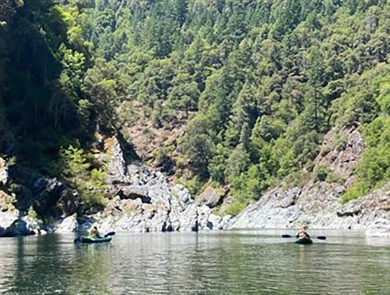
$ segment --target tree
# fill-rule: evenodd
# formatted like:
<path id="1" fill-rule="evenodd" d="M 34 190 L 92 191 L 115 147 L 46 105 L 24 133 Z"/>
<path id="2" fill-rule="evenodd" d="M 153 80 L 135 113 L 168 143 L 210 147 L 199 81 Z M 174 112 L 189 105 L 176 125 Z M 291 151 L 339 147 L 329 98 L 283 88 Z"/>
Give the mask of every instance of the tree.
<path id="1" fill-rule="evenodd" d="M 210 132 L 211 130 L 210 126 L 211 122 L 210 119 L 203 115 L 197 115 L 189 124 L 187 131 L 182 147 L 184 152 L 188 157 L 196 171 L 197 171 L 204 176 L 208 176 L 208 172 L 207 167 L 214 154 L 215 150 L 215 146 L 212 140 Z"/>

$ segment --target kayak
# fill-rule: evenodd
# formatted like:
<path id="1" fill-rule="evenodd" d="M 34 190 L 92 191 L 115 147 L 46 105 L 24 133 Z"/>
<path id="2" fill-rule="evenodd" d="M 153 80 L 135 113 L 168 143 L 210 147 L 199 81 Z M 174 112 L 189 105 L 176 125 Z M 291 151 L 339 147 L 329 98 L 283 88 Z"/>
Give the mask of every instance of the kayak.
<path id="1" fill-rule="evenodd" d="M 80 239 L 81 243 L 98 243 L 111 242 L 112 238 L 112 237 L 93 238 L 85 237 L 81 237 Z"/>
<path id="2" fill-rule="evenodd" d="M 300 244 L 311 244 L 314 242 L 310 239 L 312 238 L 310 238 L 304 237 L 306 238 L 301 238 L 296 240 L 295 243 Z"/>

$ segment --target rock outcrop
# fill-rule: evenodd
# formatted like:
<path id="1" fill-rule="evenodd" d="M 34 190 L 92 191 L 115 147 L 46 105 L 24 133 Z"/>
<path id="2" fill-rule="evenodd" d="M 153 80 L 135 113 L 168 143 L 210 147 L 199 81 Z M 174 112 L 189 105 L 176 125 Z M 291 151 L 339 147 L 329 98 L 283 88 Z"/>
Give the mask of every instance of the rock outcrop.
<path id="1" fill-rule="evenodd" d="M 366 229 L 377 225 L 385 228 L 384 223 L 376 223 L 380 220 L 390 220 L 390 184 L 364 197 L 349 202 L 342 207 L 340 199 L 344 193 L 354 182 L 353 170 L 363 151 L 364 143 L 359 132 L 356 126 L 344 129 L 337 135 L 332 131 L 326 134 L 320 155 L 315 160 L 315 165 L 326 165 L 335 176 L 336 180 L 332 181 L 319 181 L 311 180 L 302 187 L 283 189 L 283 185 L 266 192 L 259 201 L 251 205 L 232 221 L 228 228 L 282 228 L 297 227 L 303 223 L 308 223 L 313 228 L 352 229 Z M 373 229 L 368 234 L 377 231 Z"/>
<path id="2" fill-rule="evenodd" d="M 6 211 L 0 212 L 0 237 L 8 237 L 29 235 L 40 234 L 41 230 L 40 226 L 37 220 L 32 218 L 28 216 L 21 216 L 20 212 L 14 208 Z"/>
<path id="3" fill-rule="evenodd" d="M 216 206 L 221 204 L 225 195 L 226 195 L 226 191 L 220 189 L 216 189 L 210 186 L 204 190 L 204 192 L 197 197 L 196 202 L 199 205 L 205 205 L 211 208 L 216 207 Z"/>
<path id="4" fill-rule="evenodd" d="M 296 227 L 303 223 L 309 223 L 311 228 L 366 229 L 369 236 L 389 236 L 390 204 L 390 183 L 366 196 L 341 205 L 340 198 L 355 181 L 353 171 L 363 151 L 364 143 L 356 125 L 342 130 L 337 135 L 332 131 L 325 136 L 321 152 L 314 162 L 317 167 L 325 165 L 329 177 L 312 177 L 304 185 L 287 188 L 284 183 L 264 193 L 258 201 L 248 206 L 242 213 L 235 217 L 228 216 L 222 217 L 212 214 L 212 207 L 220 206 L 220 212 L 224 211 L 233 201 L 226 192 L 209 187 L 194 201 L 186 188 L 179 184 L 173 185 L 169 183 L 166 176 L 141 164 L 136 164 L 126 160 L 119 140 L 114 136 L 101 141 L 101 152 L 96 149 L 95 157 L 108 166 L 108 178 L 106 184 L 106 194 L 109 198 L 103 210 L 81 210 L 78 194 L 56 179 L 37 175 L 24 183 L 25 187 L 29 185 L 29 189 L 23 188 L 19 189 L 25 196 L 17 199 L 18 211 L 13 205 L 15 197 L 1 191 L 4 195 L 0 199 L 0 236 L 22 235 L 49 232 L 63 232 L 86 231 L 96 223 L 103 232 L 112 231 L 122 232 L 183 231 L 215 230 L 237 228 L 289 228 Z M 27 216 L 27 210 L 30 206 L 40 215 L 49 214 L 55 220 L 47 224 Z M 7 167 L 0 161 L 0 181 L 7 182 L 8 171 L 2 172 L 1 167 Z M 24 174 L 27 180 L 28 172 L 18 172 Z"/>
<path id="5" fill-rule="evenodd" d="M 103 231 L 127 232 L 132 231 L 144 232 L 161 231 L 188 231 L 209 230 L 217 228 L 223 228 L 222 222 L 227 223 L 227 218 L 223 220 L 211 213 L 210 207 L 201 202 L 196 205 L 187 189 L 181 185 L 170 185 L 165 175 L 160 172 L 151 169 L 141 164 L 129 164 L 125 157 L 119 140 L 115 136 L 104 140 L 105 152 L 109 157 L 107 162 L 109 178 L 107 184 L 113 195 L 106 205 L 104 211 L 94 214 L 83 216 L 77 219 L 76 230 L 86 230 L 94 224 L 98 224 Z"/>
<path id="6" fill-rule="evenodd" d="M 187 190 L 181 185 L 170 186 L 166 178 L 162 173 L 151 170 L 144 166 L 137 166 L 132 165 L 127 171 L 132 171 L 126 177 L 129 179 L 131 184 L 127 185 L 117 185 L 118 192 L 117 196 L 110 200 L 104 211 L 90 217 L 105 231 L 110 231 L 114 230 L 119 232 L 134 231 L 144 232 L 167 231 L 188 231 L 209 230 L 215 228 L 221 228 L 220 224 L 222 220 L 213 214 L 208 206 L 195 204 Z M 81 223 L 80 228 L 86 228 Z"/>
<path id="7" fill-rule="evenodd" d="M 21 184 L 17 189 L 17 206 L 19 210 L 12 206 L 12 210 L 8 208 L 7 202 L 12 202 L 12 198 L 7 195 L 7 201 L 0 201 L 1 210 L 6 213 L 0 213 L 0 236 L 9 236 L 35 234 L 43 232 L 63 232 L 86 231 L 94 224 L 98 224 L 104 232 L 114 230 L 118 232 L 135 231 L 143 232 L 158 231 L 188 231 L 209 230 L 224 227 L 228 219 L 221 218 L 212 214 L 210 208 L 214 204 L 218 204 L 220 196 L 211 194 L 212 198 L 205 197 L 205 201 L 197 204 L 193 201 L 187 189 L 181 185 L 170 185 L 166 177 L 160 172 L 151 169 L 141 164 L 131 164 L 125 157 L 120 141 L 117 137 L 112 136 L 105 139 L 101 138 L 94 148 L 94 156 L 99 165 L 106 164 L 108 175 L 105 192 L 108 201 L 103 210 L 96 209 L 92 210 L 83 209 L 78 193 L 55 178 L 51 178 L 14 166 L 12 170 L 12 177 L 17 178 Z M 32 210 L 37 216 L 35 221 L 26 215 Z M 8 174 L 0 170 L 0 175 L 5 175 L 1 180 L 7 181 Z M 44 223 L 39 217 L 47 217 L 48 222 Z M 1 167 L 6 167 L 5 163 L 0 162 Z"/>

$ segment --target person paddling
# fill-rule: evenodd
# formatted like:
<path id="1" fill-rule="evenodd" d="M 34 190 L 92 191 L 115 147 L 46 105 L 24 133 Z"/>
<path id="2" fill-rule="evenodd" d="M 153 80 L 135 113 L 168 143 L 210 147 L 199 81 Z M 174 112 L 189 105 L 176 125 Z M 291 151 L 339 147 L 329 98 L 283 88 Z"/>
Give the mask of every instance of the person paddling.
<path id="1" fill-rule="evenodd" d="M 308 228 L 308 226 L 306 225 L 302 225 L 301 230 L 297 233 L 296 238 L 299 239 L 306 238 L 310 238 L 310 235 L 306 232 Z"/>
<path id="2" fill-rule="evenodd" d="M 87 237 L 92 238 L 101 238 L 101 236 L 97 226 L 96 225 L 92 227 L 89 233 L 89 236 Z"/>

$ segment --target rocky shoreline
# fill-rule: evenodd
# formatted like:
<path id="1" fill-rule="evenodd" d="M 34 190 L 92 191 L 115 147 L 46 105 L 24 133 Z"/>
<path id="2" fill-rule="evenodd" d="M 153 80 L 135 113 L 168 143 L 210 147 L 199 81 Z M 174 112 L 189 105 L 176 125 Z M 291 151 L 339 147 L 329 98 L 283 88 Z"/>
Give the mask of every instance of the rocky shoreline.
<path id="1" fill-rule="evenodd" d="M 320 154 L 315 161 L 315 165 L 326 165 L 333 174 L 341 175 L 335 181 L 311 179 L 303 185 L 287 188 L 283 184 L 263 194 L 259 201 L 252 203 L 238 216 L 219 216 L 212 213 L 212 207 L 222 206 L 229 201 L 228 194 L 218 192 L 210 187 L 194 201 L 188 190 L 180 184 L 170 184 L 164 175 L 143 165 L 127 164 L 122 148 L 115 136 L 106 140 L 104 151 L 111 155 L 108 165 L 109 174 L 107 186 L 110 197 L 104 208 L 79 215 L 77 211 L 80 206 L 78 194 L 54 178 L 40 177 L 31 182 L 30 198 L 18 198 L 16 210 L 15 202 L 10 202 L 15 196 L 7 194 L 6 190 L 1 191 L 0 202 L 0 236 L 8 236 L 38 234 L 49 232 L 68 232 L 87 231 L 93 224 L 97 224 L 103 231 L 132 232 L 187 231 L 263 228 L 295 228 L 304 223 L 308 223 L 312 229 L 353 229 L 364 230 L 368 236 L 379 236 L 390 237 L 390 183 L 366 196 L 341 205 L 340 199 L 344 192 L 352 185 L 354 180 L 353 171 L 364 147 L 364 142 L 356 127 L 340 130 L 340 135 L 348 138 L 342 148 L 336 147 L 334 140 L 336 136 L 331 131 L 325 138 Z M 32 199 L 36 213 L 53 212 L 54 220 L 42 220 L 27 213 Z M 6 183 L 9 172 L 3 162 L 0 173 L 2 186 Z"/>

